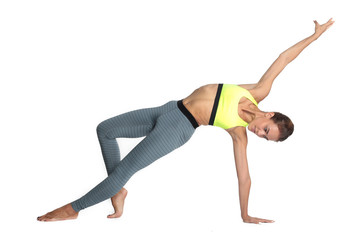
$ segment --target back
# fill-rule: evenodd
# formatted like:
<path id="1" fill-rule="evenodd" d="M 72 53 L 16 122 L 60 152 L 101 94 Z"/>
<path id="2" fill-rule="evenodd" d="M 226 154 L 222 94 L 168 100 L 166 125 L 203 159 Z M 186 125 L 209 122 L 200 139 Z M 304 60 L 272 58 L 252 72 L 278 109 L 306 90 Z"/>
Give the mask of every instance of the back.
<path id="1" fill-rule="evenodd" d="M 216 97 L 210 120 L 209 125 L 212 125 L 220 127 L 224 129 L 227 129 L 238 126 L 243 126 L 245 127 L 249 124 L 242 119 L 241 119 L 238 113 L 238 105 L 241 98 L 245 97 L 255 104 L 256 106 L 258 105 L 256 101 L 249 91 L 237 85 L 229 84 L 219 84 L 218 93 Z"/>

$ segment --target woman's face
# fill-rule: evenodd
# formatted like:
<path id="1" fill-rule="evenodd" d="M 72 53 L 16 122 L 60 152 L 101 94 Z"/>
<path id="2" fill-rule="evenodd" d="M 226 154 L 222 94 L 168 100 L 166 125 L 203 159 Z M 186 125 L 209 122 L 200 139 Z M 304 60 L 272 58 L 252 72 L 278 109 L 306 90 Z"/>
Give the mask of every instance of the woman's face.
<path id="1" fill-rule="evenodd" d="M 274 115 L 272 113 L 268 113 L 263 117 L 258 117 L 251 121 L 248 126 L 248 130 L 254 133 L 259 137 L 261 138 L 265 138 L 267 140 L 278 141 L 280 135 L 278 127 L 277 123 L 276 125 L 270 118 Z"/>

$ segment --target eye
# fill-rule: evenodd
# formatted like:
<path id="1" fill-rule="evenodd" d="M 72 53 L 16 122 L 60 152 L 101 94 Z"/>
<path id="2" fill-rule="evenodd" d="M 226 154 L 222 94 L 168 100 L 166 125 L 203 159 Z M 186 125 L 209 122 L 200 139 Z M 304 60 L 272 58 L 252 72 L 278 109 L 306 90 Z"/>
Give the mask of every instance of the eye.
<path id="1" fill-rule="evenodd" d="M 267 135 L 268 133 L 268 128 L 266 127 L 265 126 L 264 130 Z M 269 139 L 264 135 L 264 137 L 267 141 Z"/>

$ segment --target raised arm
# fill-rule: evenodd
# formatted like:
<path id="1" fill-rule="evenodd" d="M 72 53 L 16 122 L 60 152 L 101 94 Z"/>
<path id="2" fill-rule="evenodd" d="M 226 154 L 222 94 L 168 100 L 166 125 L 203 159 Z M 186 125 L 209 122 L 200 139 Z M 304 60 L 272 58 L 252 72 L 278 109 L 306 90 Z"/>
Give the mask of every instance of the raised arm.
<path id="1" fill-rule="evenodd" d="M 253 86 L 250 92 L 258 103 L 264 99 L 269 93 L 271 89 L 274 80 L 287 65 L 292 61 L 311 43 L 319 38 L 334 22 L 331 18 L 326 24 L 320 25 L 316 20 L 314 21 L 315 25 L 315 33 L 292 46 L 280 54 L 279 56 L 273 63 L 261 78 L 257 84 Z"/>
<path id="2" fill-rule="evenodd" d="M 241 216 L 244 222 L 249 223 L 255 223 L 257 224 L 261 222 L 273 222 L 272 220 L 262 219 L 248 216 L 248 202 L 250 190 L 251 182 L 248 166 L 246 150 L 247 146 L 247 136 L 245 127 L 235 127 L 227 130 L 231 136 L 233 141 L 234 153 L 236 170 L 237 174 L 239 191 L 239 198 L 240 202 Z"/>

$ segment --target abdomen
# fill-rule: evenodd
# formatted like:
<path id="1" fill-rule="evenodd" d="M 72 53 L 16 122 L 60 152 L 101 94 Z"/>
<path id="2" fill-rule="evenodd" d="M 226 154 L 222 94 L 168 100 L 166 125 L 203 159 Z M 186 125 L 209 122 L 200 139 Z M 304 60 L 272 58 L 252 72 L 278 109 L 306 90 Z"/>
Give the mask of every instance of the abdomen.
<path id="1" fill-rule="evenodd" d="M 183 98 L 183 103 L 185 106 L 191 113 L 195 118 L 200 125 L 208 125 L 214 101 L 218 86 L 218 84 L 209 84 L 201 87 L 197 89 L 190 95 L 184 99 Z"/>

